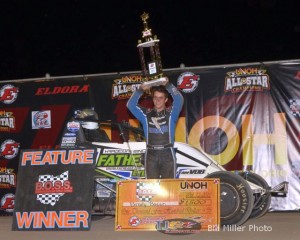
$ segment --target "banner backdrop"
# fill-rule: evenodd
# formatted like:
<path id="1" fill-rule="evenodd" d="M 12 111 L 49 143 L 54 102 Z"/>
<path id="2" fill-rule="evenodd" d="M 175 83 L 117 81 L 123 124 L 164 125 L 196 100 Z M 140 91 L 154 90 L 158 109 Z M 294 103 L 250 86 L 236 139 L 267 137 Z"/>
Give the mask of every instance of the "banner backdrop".
<path id="1" fill-rule="evenodd" d="M 289 61 L 200 67 L 164 70 L 164 74 L 177 86 L 184 96 L 185 103 L 176 128 L 176 141 L 186 142 L 204 151 L 228 170 L 251 170 L 262 176 L 273 187 L 283 181 L 289 181 L 289 192 L 287 198 L 272 198 L 272 210 L 293 210 L 300 209 L 300 84 L 300 59 Z M 109 120 L 114 122 L 127 121 L 134 126 L 139 126 L 137 122 L 126 108 L 127 100 L 135 90 L 142 82 L 141 72 L 129 72 L 125 73 L 59 77 L 51 79 L 37 79 L 0 82 L 0 142 L 1 148 L 0 161 L 1 173 L 0 193 L 2 214 L 11 214 L 13 207 L 13 199 L 17 180 L 15 176 L 18 170 L 18 157 L 20 149 L 35 149 L 56 148 L 59 144 L 65 124 L 73 116 L 75 109 L 92 108 L 98 113 L 100 120 Z M 110 139 L 117 142 L 121 141 L 119 133 L 112 130 L 109 134 Z M 141 104 L 151 106 L 151 99 L 143 98 Z"/>

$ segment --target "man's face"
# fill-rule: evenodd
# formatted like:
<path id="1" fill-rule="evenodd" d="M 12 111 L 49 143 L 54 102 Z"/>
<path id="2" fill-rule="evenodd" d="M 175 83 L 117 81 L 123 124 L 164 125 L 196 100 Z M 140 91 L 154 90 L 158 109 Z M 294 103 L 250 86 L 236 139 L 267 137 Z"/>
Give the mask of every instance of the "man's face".
<path id="1" fill-rule="evenodd" d="M 153 95 L 153 99 L 154 107 L 155 107 L 157 111 L 161 111 L 165 109 L 166 101 L 167 103 L 168 98 L 166 98 L 165 94 L 157 91 L 155 91 Z"/>

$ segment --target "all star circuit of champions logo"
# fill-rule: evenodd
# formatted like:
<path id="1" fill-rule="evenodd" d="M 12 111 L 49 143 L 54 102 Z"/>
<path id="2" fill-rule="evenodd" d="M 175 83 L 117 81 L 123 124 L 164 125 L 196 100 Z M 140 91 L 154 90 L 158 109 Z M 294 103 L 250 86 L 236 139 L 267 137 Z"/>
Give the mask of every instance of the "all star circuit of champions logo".
<path id="1" fill-rule="evenodd" d="M 135 90 L 137 90 L 142 83 L 143 81 L 143 79 L 141 75 L 133 75 L 131 76 L 125 76 L 119 79 L 115 79 L 114 82 L 114 84 L 112 86 L 112 99 L 120 99 L 118 100 L 124 99 L 128 99 L 132 95 Z"/>
<path id="2" fill-rule="evenodd" d="M 229 72 L 227 72 L 227 76 L 225 78 L 225 82 L 224 91 L 226 92 L 230 92 L 234 93 L 246 91 L 262 91 L 269 90 L 270 88 L 269 76 L 270 75 L 266 74 L 266 70 L 258 68 L 252 68 L 248 67 L 250 68 L 239 68 L 233 71 Z"/>
<path id="3" fill-rule="evenodd" d="M 0 132 L 9 132 L 10 130 L 14 130 L 16 129 L 15 118 L 13 112 L 9 112 L 3 111 L 0 110 Z"/>

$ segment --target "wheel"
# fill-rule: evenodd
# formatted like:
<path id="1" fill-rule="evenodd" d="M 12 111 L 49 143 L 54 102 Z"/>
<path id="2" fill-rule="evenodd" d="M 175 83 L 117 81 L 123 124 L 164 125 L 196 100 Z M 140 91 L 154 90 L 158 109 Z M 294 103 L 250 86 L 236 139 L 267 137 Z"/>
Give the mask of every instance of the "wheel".
<path id="1" fill-rule="evenodd" d="M 253 194 L 251 189 L 247 181 L 240 176 L 230 172 L 222 171 L 218 171 L 210 174 L 205 177 L 208 178 L 220 178 L 220 215 L 220 219 L 221 225 L 240 225 L 247 221 L 252 211 L 253 207 Z"/>
<path id="2" fill-rule="evenodd" d="M 258 218 L 264 215 L 268 210 L 270 206 L 271 202 L 271 195 L 268 191 L 266 194 L 262 195 L 260 193 L 256 193 L 252 196 L 254 196 L 254 204 L 252 212 L 250 216 L 250 218 Z M 268 184 L 264 178 L 257 174 L 252 172 L 241 172 L 243 173 L 239 173 L 242 177 L 248 181 L 253 183 L 265 189 L 270 189 L 269 185 Z"/>

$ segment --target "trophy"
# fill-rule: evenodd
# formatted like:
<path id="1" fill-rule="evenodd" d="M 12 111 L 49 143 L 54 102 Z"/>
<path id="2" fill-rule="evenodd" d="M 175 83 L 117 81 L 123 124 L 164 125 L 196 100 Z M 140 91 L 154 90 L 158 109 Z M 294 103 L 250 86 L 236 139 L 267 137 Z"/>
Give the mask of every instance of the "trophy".
<path id="1" fill-rule="evenodd" d="M 144 29 L 142 32 L 142 40 L 139 40 L 137 46 L 139 51 L 139 55 L 142 69 L 142 73 L 144 78 L 144 84 L 150 87 L 158 85 L 163 85 L 167 81 L 167 77 L 163 77 L 161 59 L 159 49 L 159 40 L 156 35 L 152 36 L 152 30 L 148 28 L 148 24 L 147 20 L 149 19 L 149 14 L 144 12 L 141 16 L 142 22 L 143 20 Z"/>

